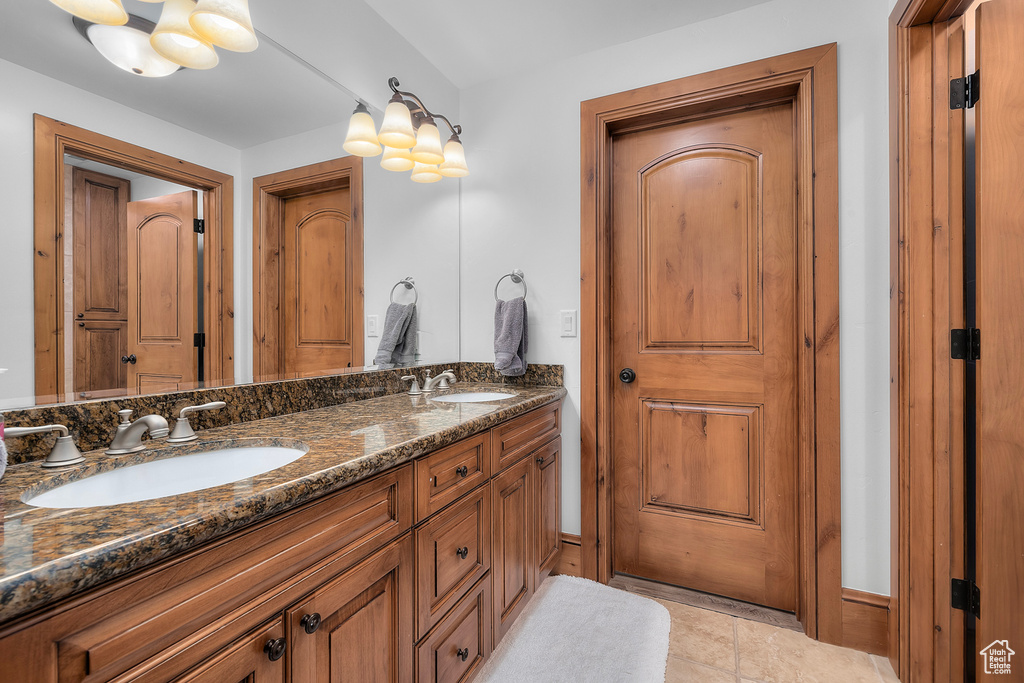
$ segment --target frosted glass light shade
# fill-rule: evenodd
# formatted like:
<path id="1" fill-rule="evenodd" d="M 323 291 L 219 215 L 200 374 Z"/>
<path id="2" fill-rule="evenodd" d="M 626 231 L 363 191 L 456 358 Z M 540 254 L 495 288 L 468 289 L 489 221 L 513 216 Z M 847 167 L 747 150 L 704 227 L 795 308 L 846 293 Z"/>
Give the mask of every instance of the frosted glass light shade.
<path id="1" fill-rule="evenodd" d="M 196 6 L 195 0 L 165 0 L 161 15 L 150 39 L 153 48 L 164 58 L 191 69 L 208 69 L 217 65 L 219 58 L 212 45 L 200 37 L 192 28 L 189 22 L 190 14 Z"/>
<path id="2" fill-rule="evenodd" d="M 372 157 L 381 153 L 382 148 L 378 141 L 375 124 L 365 105 L 360 103 L 350 118 L 347 134 L 342 148 L 350 154 L 362 157 Z"/>
<path id="3" fill-rule="evenodd" d="M 117 26 L 124 25 L 128 20 L 128 13 L 124 10 L 121 0 L 50 0 L 53 4 L 70 13 L 94 24 Z"/>
<path id="4" fill-rule="evenodd" d="M 416 134 L 412 124 L 410 109 L 397 94 L 390 102 L 386 108 L 378 139 L 381 144 L 395 149 L 411 149 L 416 143 Z"/>
<path id="5" fill-rule="evenodd" d="M 412 156 L 413 160 L 422 164 L 435 165 L 444 162 L 444 155 L 441 145 L 439 131 L 431 118 L 426 118 L 421 121 L 416 137 L 416 143 L 412 150 Z"/>
<path id="6" fill-rule="evenodd" d="M 436 165 L 426 164 L 416 162 L 412 171 L 411 178 L 414 182 L 421 183 L 433 183 L 441 180 L 442 176 L 439 172 Z"/>
<path id="7" fill-rule="evenodd" d="M 101 55 L 119 68 L 134 74 L 147 77 L 164 77 L 179 70 L 179 65 L 166 59 L 157 53 L 150 44 L 150 35 L 146 32 L 127 26 L 116 26 L 93 24 L 86 31 L 89 40 Z"/>
<path id="8" fill-rule="evenodd" d="M 391 171 L 401 172 L 408 171 L 414 168 L 415 163 L 412 159 L 410 150 L 406 149 L 394 148 L 385 146 L 380 164 L 382 168 Z"/>
<path id="9" fill-rule="evenodd" d="M 252 23 L 247 0 L 200 0 L 190 16 L 191 26 L 203 39 L 219 47 L 238 52 L 248 52 L 256 49 L 258 42 Z"/>
<path id="10" fill-rule="evenodd" d="M 452 136 L 446 144 L 444 148 L 444 160 L 439 167 L 439 172 L 446 177 L 463 177 L 469 174 L 463 146 L 456 136 Z"/>

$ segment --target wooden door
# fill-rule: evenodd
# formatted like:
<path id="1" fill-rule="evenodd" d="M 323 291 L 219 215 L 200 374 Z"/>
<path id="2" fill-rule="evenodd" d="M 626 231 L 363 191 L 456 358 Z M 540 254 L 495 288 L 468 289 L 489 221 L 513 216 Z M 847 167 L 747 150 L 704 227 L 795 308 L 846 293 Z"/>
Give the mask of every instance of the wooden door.
<path id="1" fill-rule="evenodd" d="M 406 535 L 314 592 L 310 598 L 288 611 L 291 680 L 295 683 L 339 683 L 347 681 L 359 683 L 405 683 L 413 678 L 414 570 L 413 541 L 411 535 Z"/>
<path id="2" fill-rule="evenodd" d="M 270 623 L 242 637 L 205 662 L 178 678 L 174 679 L 174 683 L 283 683 L 285 679 L 285 667 L 287 651 L 286 641 L 283 655 L 273 649 L 284 640 L 284 623 L 279 617 Z"/>
<path id="3" fill-rule="evenodd" d="M 796 181 L 793 106 L 787 103 L 619 135 L 613 140 L 612 217 L 612 355 L 616 369 L 635 371 L 635 382 L 616 382 L 613 401 L 614 571 L 791 611 L 796 609 L 797 584 L 796 473 L 797 456 Z"/>
<path id="4" fill-rule="evenodd" d="M 1024 482 L 1024 422 L 1020 419 L 1024 400 L 1024 226 L 1024 118 L 1024 88 L 1020 87 L 1024 64 L 1024 4 L 1018 0 L 993 0 L 978 6 L 976 17 L 976 65 L 981 75 L 981 95 L 975 108 L 976 236 L 976 327 L 981 330 L 981 358 L 976 362 L 977 388 L 976 508 L 977 512 L 977 583 L 982 595 L 975 643 L 978 651 L 991 647 L 984 658 L 978 655 L 976 671 L 980 680 L 987 671 L 1018 680 L 1024 679 Z M 1004 664 L 995 664 L 1001 650 Z M 1008 656 L 1007 649 L 1018 652 Z"/>
<path id="5" fill-rule="evenodd" d="M 322 375 L 352 365 L 354 335 L 361 332 L 352 325 L 353 292 L 362 285 L 354 281 L 357 269 L 351 261 L 358 255 L 351 217 L 351 195 L 349 186 L 287 198 L 284 202 L 284 245 L 282 250 L 284 265 L 284 366 L 286 376 L 298 377 Z"/>
<path id="6" fill-rule="evenodd" d="M 493 611 L 494 628 L 493 633 L 495 645 L 499 642 L 523 609 L 535 590 L 535 568 L 532 557 L 533 491 L 534 461 L 527 456 L 491 481 L 493 530 L 492 543 Z"/>
<path id="7" fill-rule="evenodd" d="M 73 269 L 74 283 L 73 308 L 76 320 L 127 320 L 127 205 L 130 199 L 130 182 L 120 178 L 74 167 L 72 173 L 72 212 Z"/>
<path id="8" fill-rule="evenodd" d="M 558 562 L 561 549 L 560 471 L 561 463 L 561 438 L 558 437 L 530 455 L 536 463 L 536 500 L 534 505 L 536 558 L 535 563 L 537 570 L 536 586 L 549 575 Z"/>
<path id="9" fill-rule="evenodd" d="M 197 215 L 197 192 L 189 191 L 128 203 L 128 287 L 129 297 L 128 354 L 136 356 L 137 362 L 128 364 L 128 388 L 135 394 L 182 390 L 197 381 L 197 352 L 194 341 L 197 324 L 197 241 L 193 226 Z"/>

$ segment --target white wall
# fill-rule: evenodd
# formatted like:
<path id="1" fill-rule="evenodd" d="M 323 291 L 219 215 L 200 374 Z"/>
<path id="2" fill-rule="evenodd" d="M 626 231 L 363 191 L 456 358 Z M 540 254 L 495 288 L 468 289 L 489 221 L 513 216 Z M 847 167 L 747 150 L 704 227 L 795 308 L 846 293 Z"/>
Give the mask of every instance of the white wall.
<path id="1" fill-rule="evenodd" d="M 412 183 L 408 173 L 393 173 L 379 167 L 379 157 L 364 159 L 364 314 L 378 316 L 382 326 L 392 287 L 401 279 L 412 275 L 419 291 L 418 311 L 421 358 L 434 363 L 459 359 L 459 288 L 458 267 L 459 227 L 458 181 L 450 179 L 427 185 Z M 347 128 L 346 116 L 343 123 L 278 140 L 242 151 L 242 217 L 236 239 L 252 246 L 252 179 L 262 175 L 336 158 L 345 154 L 341 148 Z M 248 287 L 236 316 L 236 325 L 251 338 L 252 322 L 252 290 Z M 252 344 L 243 347 L 242 367 L 248 372 L 238 381 L 252 381 Z M 365 365 L 372 365 L 380 337 L 365 337 Z M 241 265 L 245 282 L 252 282 L 252 260 L 244 258 Z M 402 288 L 395 298 L 403 302 L 411 301 Z"/>
<path id="2" fill-rule="evenodd" d="M 4 208 L 3 224 L 0 228 L 0 330 L 0 368 L 9 368 L 8 372 L 0 375 L 0 409 L 34 404 L 34 335 L 31 287 L 33 268 L 33 114 L 37 113 L 157 151 L 183 158 L 237 177 L 240 172 L 240 153 L 236 149 L 0 59 L 0 79 L 3 89 L 0 105 L 0 203 Z M 241 272 L 234 273 L 235 309 L 239 307 Z M 236 192 L 235 215 L 240 215 L 240 203 Z M 236 373 L 240 341 L 236 336 Z M 240 254 L 240 242 L 235 240 L 236 260 Z"/>
<path id="3" fill-rule="evenodd" d="M 472 174 L 462 181 L 462 355 L 467 361 L 492 359 L 492 289 L 497 276 L 515 266 L 524 269 L 530 288 L 531 363 L 564 363 L 569 394 L 564 415 L 563 529 L 576 534 L 580 529 L 579 446 L 580 354 L 578 340 L 559 337 L 558 310 L 579 308 L 579 104 L 583 100 L 831 42 L 839 43 L 841 264 L 842 533 L 844 586 L 884 594 L 889 590 L 888 304 L 887 133 L 886 97 L 877 94 L 886 81 L 888 2 L 879 0 L 852 3 L 833 0 L 775 0 L 746 10 L 545 66 L 542 70 L 494 81 L 461 92 L 461 111 Z"/>

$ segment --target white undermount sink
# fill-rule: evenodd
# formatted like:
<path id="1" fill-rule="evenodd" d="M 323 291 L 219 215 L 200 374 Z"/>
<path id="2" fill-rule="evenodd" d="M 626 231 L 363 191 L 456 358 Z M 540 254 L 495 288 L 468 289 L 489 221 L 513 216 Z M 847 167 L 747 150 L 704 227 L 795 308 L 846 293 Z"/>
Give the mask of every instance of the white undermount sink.
<path id="1" fill-rule="evenodd" d="M 517 394 L 511 393 L 487 392 L 465 392 L 467 393 L 449 394 L 432 398 L 433 401 L 439 402 L 468 403 L 484 402 L 508 399 L 513 397 Z"/>
<path id="2" fill-rule="evenodd" d="M 62 485 L 24 500 L 27 505 L 45 508 L 79 508 L 114 505 L 149 500 L 192 492 L 227 484 L 268 472 L 293 462 L 308 452 L 308 447 L 300 444 L 296 447 L 272 446 L 254 444 L 250 446 L 229 446 L 147 462 L 106 471 Z"/>

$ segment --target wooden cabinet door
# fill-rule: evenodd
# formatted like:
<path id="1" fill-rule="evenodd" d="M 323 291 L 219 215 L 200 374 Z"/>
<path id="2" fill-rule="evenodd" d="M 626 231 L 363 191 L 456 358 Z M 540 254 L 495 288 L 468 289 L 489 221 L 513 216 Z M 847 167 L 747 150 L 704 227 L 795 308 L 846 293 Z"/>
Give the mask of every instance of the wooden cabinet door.
<path id="1" fill-rule="evenodd" d="M 312 683 L 371 682 L 404 683 L 411 680 L 413 675 L 414 572 L 413 539 L 408 534 L 319 588 L 307 600 L 287 611 L 292 683 Z"/>
<path id="2" fill-rule="evenodd" d="M 536 465 L 536 500 L 534 505 L 537 579 L 536 586 L 548 575 L 557 563 L 561 549 L 560 514 L 560 486 L 561 438 L 557 437 L 531 455 Z"/>
<path id="3" fill-rule="evenodd" d="M 178 678 L 174 679 L 174 683 L 282 683 L 285 679 L 285 664 L 287 660 L 287 645 L 284 639 L 284 622 L 279 617 L 270 623 L 248 634 L 202 664 Z M 284 655 L 273 651 L 283 641 L 285 642 Z M 270 657 L 280 655 L 275 660 Z"/>
<path id="4" fill-rule="evenodd" d="M 531 531 L 533 523 L 533 476 L 536 466 L 533 459 L 526 457 L 492 480 L 492 516 L 493 522 L 492 557 L 494 640 L 496 645 L 522 610 L 535 589 L 536 570 L 533 563 L 533 544 Z"/>

